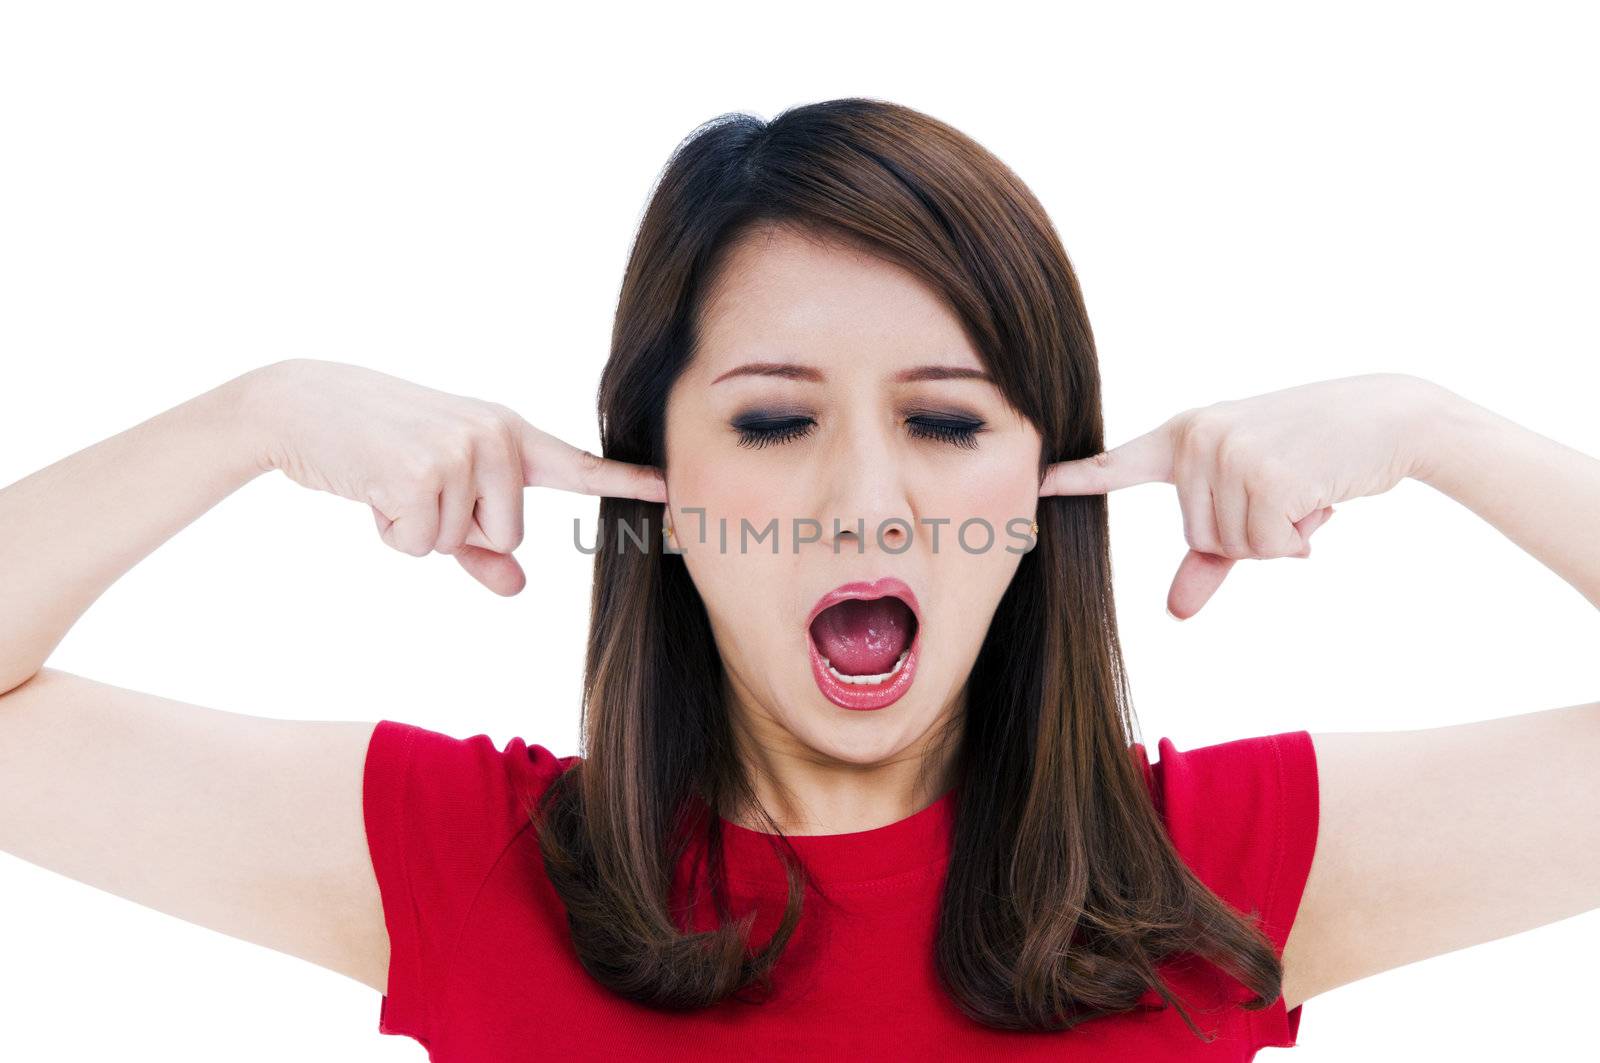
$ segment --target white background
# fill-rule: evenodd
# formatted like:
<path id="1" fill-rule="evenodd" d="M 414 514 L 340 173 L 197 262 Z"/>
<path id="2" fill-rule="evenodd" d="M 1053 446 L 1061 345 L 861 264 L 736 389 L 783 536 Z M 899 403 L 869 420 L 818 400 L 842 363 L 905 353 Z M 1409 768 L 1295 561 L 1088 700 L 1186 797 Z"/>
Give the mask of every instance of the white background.
<path id="1" fill-rule="evenodd" d="M 377 4 L 22 4 L 0 7 L 0 483 L 9 483 L 252 367 L 292 355 L 341 359 L 504 404 L 582 447 L 598 446 L 593 401 L 626 252 L 653 179 L 675 145 L 705 119 L 857 94 L 892 99 L 953 123 L 1015 167 L 1053 216 L 1081 279 L 1099 346 L 1112 445 L 1192 405 L 1377 369 L 1422 374 L 1585 453 L 1597 454 L 1597 38 L 1578 5 L 1094 6 L 699 5 L 554 16 L 531 6 Z M 367 508 L 270 474 L 233 495 L 110 588 L 61 643 L 51 666 L 173 698 L 262 716 L 407 721 L 458 735 L 519 736 L 573 753 L 591 565 L 569 545 L 575 515 L 593 531 L 594 498 L 529 491 L 523 595 L 498 599 L 442 555 L 414 559 L 381 544 Z M 1117 604 L 1145 741 L 1168 735 L 1182 748 L 1260 733 L 1425 728 L 1594 700 L 1600 616 L 1572 589 L 1450 498 L 1410 480 L 1384 496 L 1343 503 L 1307 561 L 1242 562 L 1198 617 L 1178 625 L 1162 611 L 1168 582 L 1185 548 L 1174 490 L 1155 483 L 1111 496 Z M 377 1034 L 379 995 L 346 977 L 136 905 L 8 856 L 0 857 L 0 1056 L 20 1062 L 128 1058 L 138 1048 L 172 1060 L 421 1060 L 419 1045 Z M 1570 1059 L 1590 1053 L 1600 915 L 1593 913 L 1341 987 L 1307 1003 L 1296 1056 L 1311 1060 Z M 1594 825 L 1574 823 L 1574 844 L 1595 844 Z"/>

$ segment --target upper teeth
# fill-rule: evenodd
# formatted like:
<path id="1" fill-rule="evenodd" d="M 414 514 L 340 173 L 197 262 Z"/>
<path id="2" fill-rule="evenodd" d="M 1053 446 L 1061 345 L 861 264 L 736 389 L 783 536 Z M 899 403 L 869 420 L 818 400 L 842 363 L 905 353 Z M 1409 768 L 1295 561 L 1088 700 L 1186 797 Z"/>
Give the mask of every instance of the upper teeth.
<path id="1" fill-rule="evenodd" d="M 862 675 L 858 676 L 846 675 L 834 668 L 824 655 L 822 659 L 832 675 L 845 683 L 857 685 L 873 684 L 883 682 L 898 672 L 901 668 L 909 653 L 909 647 L 899 655 L 891 669 L 887 672 L 875 675 Z"/>

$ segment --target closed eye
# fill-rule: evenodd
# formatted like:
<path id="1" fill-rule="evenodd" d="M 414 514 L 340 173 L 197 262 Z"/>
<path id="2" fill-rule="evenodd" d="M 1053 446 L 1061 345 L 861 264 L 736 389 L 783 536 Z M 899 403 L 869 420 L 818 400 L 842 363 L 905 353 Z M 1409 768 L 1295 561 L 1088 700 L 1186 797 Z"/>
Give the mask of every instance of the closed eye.
<path id="1" fill-rule="evenodd" d="M 806 435 L 816 422 L 808 417 L 791 417 L 787 418 L 754 418 L 737 421 L 734 425 L 740 436 L 738 446 L 760 448 L 771 444 L 788 442 Z"/>
<path id="2" fill-rule="evenodd" d="M 812 417 L 751 417 L 735 421 L 733 426 L 739 434 L 738 446 L 758 449 L 773 444 L 787 443 L 809 434 L 816 423 Z M 942 442 L 967 449 L 977 448 L 976 435 L 987 429 L 982 421 L 959 418 L 912 416 L 905 420 L 908 431 L 913 437 Z"/>
<path id="3" fill-rule="evenodd" d="M 983 422 L 960 419 L 914 417 L 907 419 L 907 426 L 913 436 L 943 441 L 964 448 L 971 449 L 977 447 L 976 435 L 985 429 Z"/>

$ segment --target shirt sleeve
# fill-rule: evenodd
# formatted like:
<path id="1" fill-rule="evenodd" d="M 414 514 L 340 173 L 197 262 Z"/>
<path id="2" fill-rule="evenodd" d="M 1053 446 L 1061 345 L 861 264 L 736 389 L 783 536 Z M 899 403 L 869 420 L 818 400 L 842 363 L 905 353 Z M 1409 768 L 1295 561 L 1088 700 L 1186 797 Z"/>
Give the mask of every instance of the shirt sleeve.
<path id="1" fill-rule="evenodd" d="M 379 1032 L 409 1036 L 428 1046 L 438 1023 L 437 1009 L 454 944 L 481 885 L 507 847 L 529 823 L 537 798 L 574 758 L 558 758 L 545 748 L 514 737 L 501 749 L 485 733 L 462 739 L 404 723 L 382 719 L 371 736 L 364 766 L 363 811 L 366 834 L 390 941 L 388 981 L 380 1012 Z"/>
<path id="2" fill-rule="evenodd" d="M 1158 742 L 1160 757 L 1150 776 L 1158 805 L 1178 851 L 1197 876 L 1222 898 L 1246 916 L 1255 916 L 1280 958 L 1300 903 L 1315 849 L 1319 816 L 1319 789 L 1314 745 L 1308 732 L 1303 730 L 1241 739 L 1180 752 L 1167 737 Z M 1255 1048 L 1295 1046 L 1302 1006 L 1286 1011 L 1281 995 L 1266 1009 L 1245 1012 Z"/>

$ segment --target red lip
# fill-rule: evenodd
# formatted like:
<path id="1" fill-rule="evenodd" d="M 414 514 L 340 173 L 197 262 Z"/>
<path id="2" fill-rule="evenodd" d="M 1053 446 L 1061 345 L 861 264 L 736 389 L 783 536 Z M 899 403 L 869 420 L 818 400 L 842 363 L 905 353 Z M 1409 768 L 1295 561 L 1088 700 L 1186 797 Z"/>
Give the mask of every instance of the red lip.
<path id="1" fill-rule="evenodd" d="M 823 695 L 839 707 L 855 710 L 868 710 L 886 707 L 899 699 L 911 687 L 920 655 L 922 616 L 916 596 L 905 582 L 893 577 L 883 577 L 876 580 L 846 583 L 824 594 L 813 607 L 806 620 L 806 637 L 814 678 Z M 831 674 L 810 634 L 811 625 L 822 611 L 843 600 L 856 599 L 873 599 L 890 596 L 900 598 L 908 605 L 916 619 L 917 627 L 905 660 L 900 669 L 891 679 L 879 685 L 843 684 Z"/>

